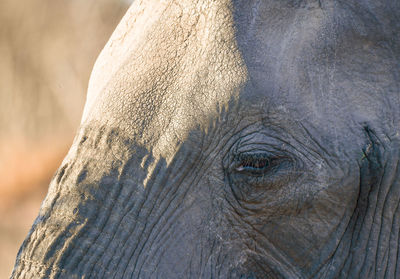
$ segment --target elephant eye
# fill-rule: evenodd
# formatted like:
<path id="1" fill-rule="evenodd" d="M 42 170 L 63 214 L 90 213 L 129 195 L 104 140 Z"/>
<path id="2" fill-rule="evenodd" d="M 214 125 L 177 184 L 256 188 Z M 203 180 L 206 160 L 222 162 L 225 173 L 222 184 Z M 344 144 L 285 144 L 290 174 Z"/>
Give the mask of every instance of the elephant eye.
<path id="1" fill-rule="evenodd" d="M 262 175 L 264 174 L 273 168 L 277 166 L 281 158 L 274 157 L 268 156 L 271 154 L 257 153 L 253 154 L 241 154 L 237 160 L 235 170 L 240 173 L 245 173 L 255 175 Z"/>

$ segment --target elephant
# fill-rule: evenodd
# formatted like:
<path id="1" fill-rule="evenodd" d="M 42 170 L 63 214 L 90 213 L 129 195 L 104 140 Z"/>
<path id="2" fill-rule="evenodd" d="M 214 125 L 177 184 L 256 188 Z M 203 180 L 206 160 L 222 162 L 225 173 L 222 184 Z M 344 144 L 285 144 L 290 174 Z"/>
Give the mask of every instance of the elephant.
<path id="1" fill-rule="evenodd" d="M 70 150 L 54 176 L 37 218 L 19 251 L 11 278 L 400 278 L 400 182 L 399 178 L 400 136 L 400 2 L 384 0 L 163 0 L 136 0 L 131 6 L 97 59 L 90 78 L 81 124 Z"/>

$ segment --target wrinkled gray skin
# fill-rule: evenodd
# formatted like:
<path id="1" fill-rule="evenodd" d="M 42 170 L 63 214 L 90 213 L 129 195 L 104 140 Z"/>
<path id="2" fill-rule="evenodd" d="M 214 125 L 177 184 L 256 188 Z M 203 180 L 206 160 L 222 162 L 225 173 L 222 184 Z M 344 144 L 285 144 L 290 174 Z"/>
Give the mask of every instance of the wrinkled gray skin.
<path id="1" fill-rule="evenodd" d="M 134 3 L 101 54 L 92 73 L 82 125 L 71 149 L 54 178 L 40 212 L 18 255 L 12 278 L 400 278 L 400 191 L 399 168 L 400 136 L 399 132 L 400 42 L 400 1 L 224 0 L 142 0 Z"/>

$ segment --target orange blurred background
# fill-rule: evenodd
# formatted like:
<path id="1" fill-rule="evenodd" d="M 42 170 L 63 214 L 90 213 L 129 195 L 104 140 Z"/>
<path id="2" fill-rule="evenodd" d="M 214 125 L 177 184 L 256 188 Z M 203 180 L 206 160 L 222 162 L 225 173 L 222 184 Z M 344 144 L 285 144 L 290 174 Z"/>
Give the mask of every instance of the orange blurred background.
<path id="1" fill-rule="evenodd" d="M 79 123 L 85 99 L 86 90 L 91 69 L 97 56 L 121 18 L 129 6 L 130 0 L 31 0 L 27 1 L 1 0 L 0 5 L 0 248 L 0 278 L 6 278 L 10 276 L 17 252 L 31 226 L 46 193 L 49 182 L 67 152 Z"/>

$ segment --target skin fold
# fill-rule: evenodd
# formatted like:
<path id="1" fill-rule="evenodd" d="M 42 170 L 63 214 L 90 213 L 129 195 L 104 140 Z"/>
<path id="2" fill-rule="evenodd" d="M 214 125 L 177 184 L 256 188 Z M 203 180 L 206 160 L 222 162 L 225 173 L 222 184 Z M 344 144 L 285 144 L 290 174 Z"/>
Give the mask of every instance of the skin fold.
<path id="1" fill-rule="evenodd" d="M 19 252 L 11 278 L 400 278 L 399 240 L 400 222 L 399 148 L 400 26 L 400 2 L 396 1 L 196 0 L 137 0 L 132 5 L 100 55 L 93 70 L 80 129 L 68 154 L 53 179 L 36 221 Z"/>

